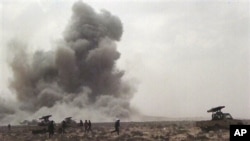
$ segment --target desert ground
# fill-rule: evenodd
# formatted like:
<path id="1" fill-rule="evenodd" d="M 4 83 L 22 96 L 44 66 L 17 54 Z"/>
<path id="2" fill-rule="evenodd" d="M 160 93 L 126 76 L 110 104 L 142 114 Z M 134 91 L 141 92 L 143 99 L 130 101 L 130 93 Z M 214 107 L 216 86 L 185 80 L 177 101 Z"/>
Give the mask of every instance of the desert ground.
<path id="1" fill-rule="evenodd" d="M 92 132 L 85 133 L 79 126 L 66 128 L 66 133 L 62 134 L 58 132 L 60 125 L 56 125 L 56 129 L 55 133 L 53 137 L 49 138 L 48 133 L 34 134 L 31 132 L 34 130 L 46 129 L 48 127 L 30 126 L 26 126 L 22 125 L 16 126 L 12 125 L 10 131 L 7 126 L 1 126 L 0 131 L 0 141 L 204 141 L 229 141 L 229 126 L 222 126 L 214 125 L 208 128 L 207 125 L 198 125 L 196 121 L 158 121 L 156 122 L 121 122 L 120 133 L 118 136 L 116 133 L 111 134 L 110 131 L 114 130 L 114 123 L 92 123 Z M 243 124 L 249 124 L 250 122 L 245 120 Z"/>

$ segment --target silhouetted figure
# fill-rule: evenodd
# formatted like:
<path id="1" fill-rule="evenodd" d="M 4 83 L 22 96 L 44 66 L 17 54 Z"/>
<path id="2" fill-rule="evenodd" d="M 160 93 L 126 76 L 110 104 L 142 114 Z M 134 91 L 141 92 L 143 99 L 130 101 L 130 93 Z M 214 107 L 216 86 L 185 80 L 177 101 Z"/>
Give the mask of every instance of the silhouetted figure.
<path id="1" fill-rule="evenodd" d="M 83 128 L 84 124 L 82 120 L 81 119 L 79 124 L 81 131 L 83 131 Z"/>
<path id="2" fill-rule="evenodd" d="M 54 134 L 54 122 L 52 121 L 51 120 L 48 126 L 49 138 L 53 136 Z"/>
<path id="3" fill-rule="evenodd" d="M 8 125 L 8 131 L 12 130 L 11 129 L 11 125 L 9 123 Z"/>
<path id="4" fill-rule="evenodd" d="M 85 128 L 85 132 L 88 132 L 88 123 L 86 119 L 84 125 Z"/>
<path id="5" fill-rule="evenodd" d="M 66 133 L 65 132 L 66 126 L 66 121 L 64 119 L 62 122 L 62 134 Z"/>
<path id="6" fill-rule="evenodd" d="M 119 134 L 120 120 L 118 118 L 115 123 L 115 130 L 114 131 L 110 131 L 112 132 L 110 133 L 117 132 L 117 135 L 119 135 Z"/>
<path id="7" fill-rule="evenodd" d="M 91 127 L 92 125 L 91 126 L 91 121 L 89 119 L 88 124 L 88 131 L 92 131 Z"/>
<path id="8" fill-rule="evenodd" d="M 83 127 L 83 122 L 84 121 L 80 120 L 80 125 L 79 123 L 80 127 Z"/>

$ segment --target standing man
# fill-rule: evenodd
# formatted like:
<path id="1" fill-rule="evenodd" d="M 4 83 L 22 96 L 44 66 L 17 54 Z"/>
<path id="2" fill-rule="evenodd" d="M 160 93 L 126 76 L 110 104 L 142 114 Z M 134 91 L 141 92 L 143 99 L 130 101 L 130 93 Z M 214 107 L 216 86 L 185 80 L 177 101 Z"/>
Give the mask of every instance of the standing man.
<path id="1" fill-rule="evenodd" d="M 80 120 L 80 124 L 79 125 L 82 132 L 83 129 L 83 125 L 84 125 L 82 120 Z"/>
<path id="2" fill-rule="evenodd" d="M 119 134 L 120 120 L 118 118 L 115 123 L 115 130 L 114 131 L 110 131 L 112 132 L 110 133 L 117 132 L 117 135 L 119 135 Z"/>
<path id="3" fill-rule="evenodd" d="M 62 122 L 62 134 L 66 133 L 65 132 L 66 126 L 66 121 L 64 119 Z"/>
<path id="4" fill-rule="evenodd" d="M 49 138 L 53 136 L 54 134 L 54 122 L 52 121 L 51 120 L 48 126 Z"/>
<path id="5" fill-rule="evenodd" d="M 8 131 L 12 130 L 11 129 L 11 125 L 9 123 L 8 125 Z"/>
<path id="6" fill-rule="evenodd" d="M 88 124 L 88 131 L 91 131 L 92 133 L 91 125 L 91 121 L 89 119 Z"/>
<path id="7" fill-rule="evenodd" d="M 84 125 L 85 128 L 85 132 L 88 132 L 88 123 L 86 119 Z"/>

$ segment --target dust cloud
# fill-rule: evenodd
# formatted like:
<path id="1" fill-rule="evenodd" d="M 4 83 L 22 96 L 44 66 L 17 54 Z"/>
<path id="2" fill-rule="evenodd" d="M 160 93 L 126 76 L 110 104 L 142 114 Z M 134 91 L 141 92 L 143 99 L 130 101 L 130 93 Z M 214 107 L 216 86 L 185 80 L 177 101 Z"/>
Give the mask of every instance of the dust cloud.
<path id="1" fill-rule="evenodd" d="M 103 10 L 98 13 L 91 7 L 80 0 L 73 5 L 72 10 L 73 14 L 63 34 L 64 39 L 58 42 L 55 48 L 48 51 L 39 50 L 32 53 L 28 51 L 28 45 L 19 40 L 12 40 L 9 44 L 11 59 L 9 64 L 13 73 L 13 78 L 10 83 L 10 88 L 16 95 L 17 100 L 16 107 L 9 109 L 8 106 L 0 106 L 2 111 L 0 117 L 3 121 L 18 121 L 27 118 L 36 118 L 48 114 L 52 114 L 54 119 L 60 120 L 65 117 L 72 116 L 77 119 L 90 119 L 105 121 L 112 120 L 115 118 L 130 118 L 133 114 L 137 113 L 135 109 L 131 108 L 130 101 L 134 92 L 133 86 L 126 82 L 123 78 L 125 72 L 116 67 L 116 62 L 119 58 L 120 54 L 117 50 L 116 42 L 120 40 L 123 32 L 123 28 L 121 20 L 107 11 Z"/>

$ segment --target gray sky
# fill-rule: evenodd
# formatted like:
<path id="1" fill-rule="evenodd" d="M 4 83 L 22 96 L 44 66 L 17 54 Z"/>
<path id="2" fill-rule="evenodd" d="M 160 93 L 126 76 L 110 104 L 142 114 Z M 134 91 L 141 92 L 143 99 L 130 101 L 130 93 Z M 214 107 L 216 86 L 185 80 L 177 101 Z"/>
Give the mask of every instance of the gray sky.
<path id="1" fill-rule="evenodd" d="M 116 0 L 108 1 L 88 0 L 83 2 L 85 2 L 92 6 L 95 10 L 105 9 L 109 11 L 120 18 L 123 24 L 124 32 L 120 42 L 116 42 L 122 58 L 116 64 L 122 69 L 126 71 L 125 79 L 134 83 L 137 90 L 131 102 L 133 106 L 140 110 L 143 114 L 150 115 L 172 117 L 210 117 L 210 114 L 206 113 L 209 108 L 225 104 L 226 108 L 222 111 L 231 113 L 233 117 L 250 118 L 250 86 L 249 60 L 250 6 L 249 1 L 237 0 L 210 1 L 191 0 L 187 1 L 161 0 L 155 1 L 151 0 L 143 1 L 127 0 L 129 1 Z M 6 45 L 12 38 L 16 38 L 26 41 L 29 45 L 31 51 L 42 49 L 48 50 L 54 46 L 58 39 L 62 38 L 62 34 L 71 16 L 71 6 L 76 1 L 62 0 L 2 0 L 0 3 L 0 31 L 1 35 L 0 62 L 1 72 L 0 79 L 0 96 L 4 99 L 15 99 L 14 95 L 8 90 L 8 81 L 11 76 L 10 70 L 7 65 L 8 55 L 8 50 Z"/>

